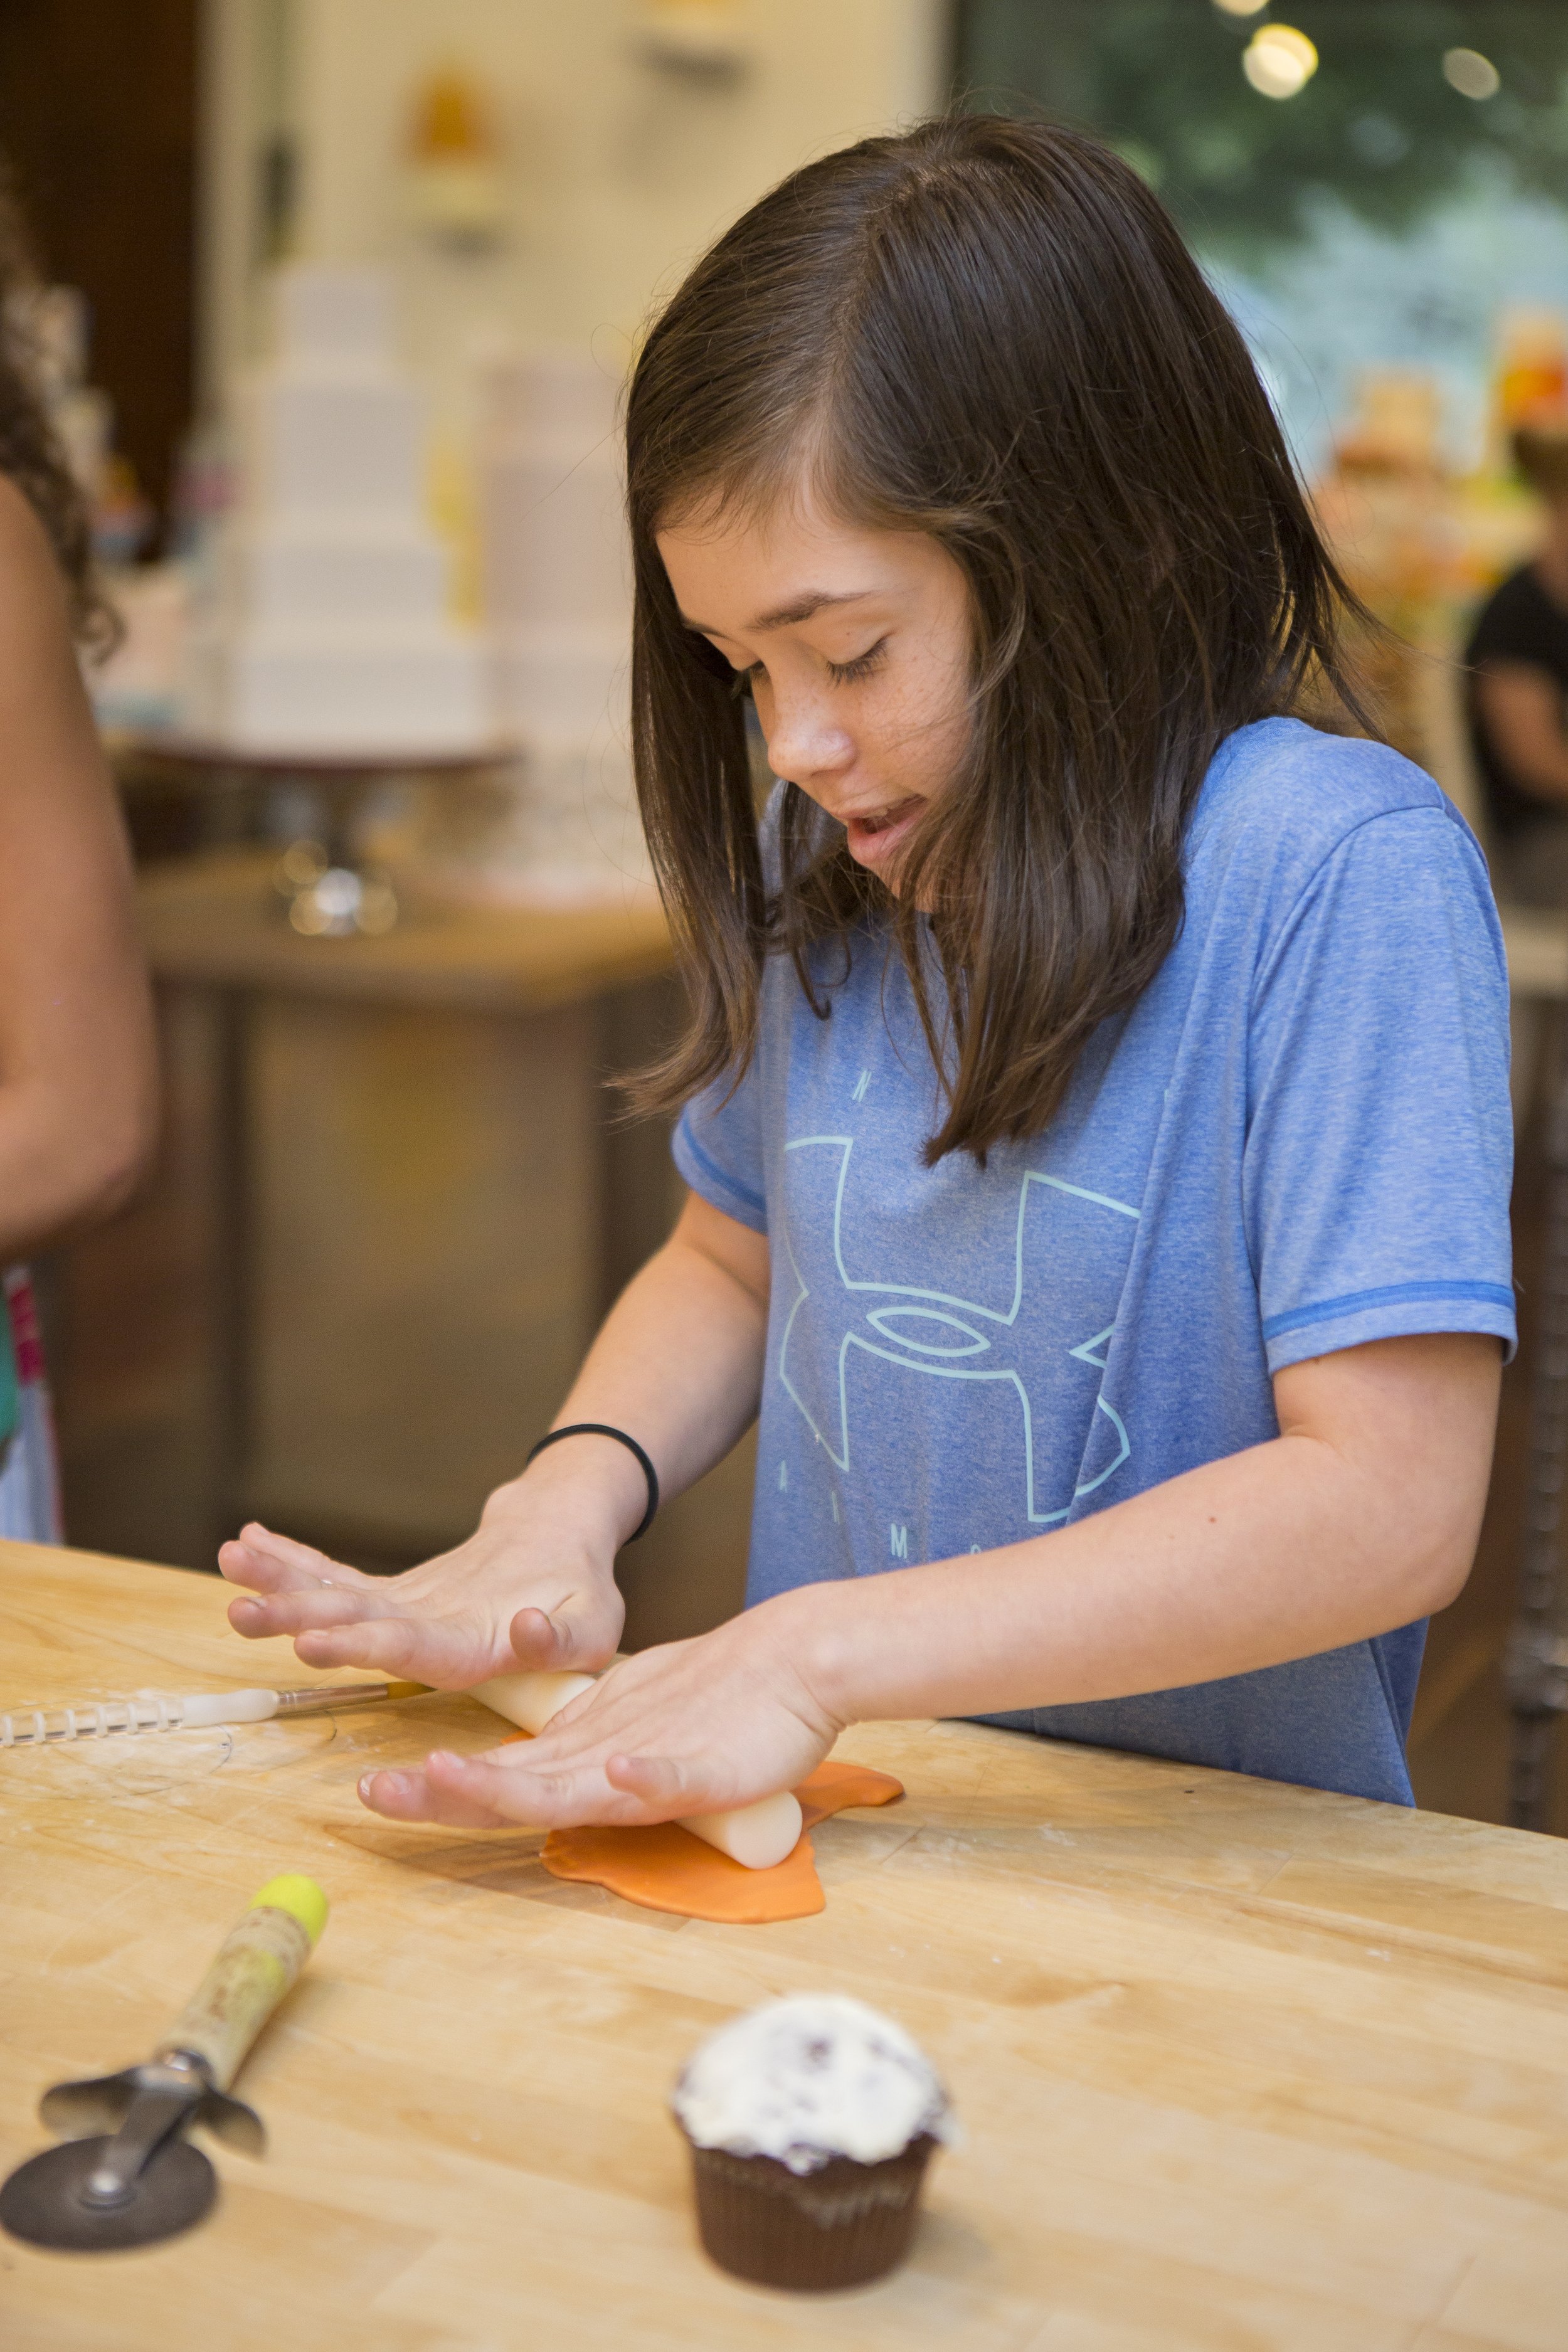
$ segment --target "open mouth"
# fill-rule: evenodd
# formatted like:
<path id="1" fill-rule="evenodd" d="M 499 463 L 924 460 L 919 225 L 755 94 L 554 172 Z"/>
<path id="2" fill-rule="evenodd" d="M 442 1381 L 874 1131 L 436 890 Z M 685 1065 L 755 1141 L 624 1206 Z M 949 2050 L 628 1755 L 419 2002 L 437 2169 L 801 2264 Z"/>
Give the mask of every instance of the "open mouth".
<path id="1" fill-rule="evenodd" d="M 851 816 L 845 821 L 850 852 L 863 863 L 878 864 L 913 824 L 923 810 L 924 803 L 920 797 L 910 795 L 879 811 Z"/>

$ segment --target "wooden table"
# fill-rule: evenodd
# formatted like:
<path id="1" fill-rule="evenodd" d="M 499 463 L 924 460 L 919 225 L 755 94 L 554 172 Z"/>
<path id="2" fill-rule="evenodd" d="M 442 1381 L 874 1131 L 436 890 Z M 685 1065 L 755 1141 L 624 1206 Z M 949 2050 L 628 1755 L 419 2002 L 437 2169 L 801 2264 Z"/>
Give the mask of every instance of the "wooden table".
<path id="1" fill-rule="evenodd" d="M 530 2346 L 623 2352 L 1560 2352 L 1568 2321 L 1568 1849 L 1552 1840 L 952 1723 L 858 1727 L 843 1750 L 905 1779 L 906 1802 L 817 1831 L 826 1914 L 768 1930 L 674 1922 L 545 1875 L 534 1836 L 400 1829 L 362 1811 L 353 1786 L 364 1767 L 485 1740 L 494 1721 L 468 1700 L 429 1700 L 377 1714 L 0 1756 L 5 1861 L 0 2160 L 7 2167 L 42 2142 L 33 2111 L 46 2084 L 143 2055 L 255 1887 L 282 1868 L 317 1874 L 335 1905 L 321 1948 L 241 2079 L 272 2134 L 264 2163 L 217 2153 L 224 2191 L 216 2217 L 188 2239 L 122 2257 L 64 2258 L 0 2240 L 0 2343 L 20 2352 L 519 2352 Z M 942 2068 L 970 2138 L 938 2161 L 913 2262 L 879 2287 L 819 2304 L 743 2288 L 712 2271 L 695 2248 L 684 2151 L 664 2109 L 673 2074 L 700 2037 L 740 2008 L 793 1990 L 853 1991 L 900 2018 Z M 241 1645 L 207 1580 L 137 1564 L 0 1544 L 0 1706 L 130 1690 L 308 1679 L 282 1647 Z"/>

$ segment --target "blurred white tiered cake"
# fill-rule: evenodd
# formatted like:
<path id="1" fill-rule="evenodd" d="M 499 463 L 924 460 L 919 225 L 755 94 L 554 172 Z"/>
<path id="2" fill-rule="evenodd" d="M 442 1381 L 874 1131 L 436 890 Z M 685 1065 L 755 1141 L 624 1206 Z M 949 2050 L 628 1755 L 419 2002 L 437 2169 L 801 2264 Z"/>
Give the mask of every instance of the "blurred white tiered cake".
<path id="1" fill-rule="evenodd" d="M 480 381 L 479 481 L 487 617 L 495 641 L 501 726 L 521 752 L 523 782 L 509 843 L 496 846 L 495 887 L 503 887 L 508 868 L 521 895 L 568 898 L 616 893 L 649 877 L 635 803 L 629 746 L 630 561 L 623 511 L 623 467 L 617 418 L 618 383 L 584 352 L 535 350 L 491 360 Z"/>
<path id="2" fill-rule="evenodd" d="M 459 756 L 482 751 L 495 737 L 491 672 L 484 646 L 449 617 L 448 553 L 426 520 L 424 421 L 418 392 L 394 358 L 388 281 L 375 271 L 298 264 L 280 272 L 275 285 L 276 355 L 242 387 L 238 400 L 239 500 L 221 536 L 209 606 L 195 630 L 185 730 L 258 753 L 376 758 Z"/>

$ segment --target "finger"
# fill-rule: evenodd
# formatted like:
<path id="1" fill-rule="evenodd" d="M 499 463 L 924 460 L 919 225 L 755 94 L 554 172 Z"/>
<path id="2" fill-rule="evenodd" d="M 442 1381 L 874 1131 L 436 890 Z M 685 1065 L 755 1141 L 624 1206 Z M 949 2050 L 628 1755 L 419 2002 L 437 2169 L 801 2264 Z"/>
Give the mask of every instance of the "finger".
<path id="1" fill-rule="evenodd" d="M 254 1549 L 270 1554 L 282 1563 L 295 1567 L 302 1572 L 334 1578 L 342 1577 L 362 1578 L 362 1572 L 315 1548 L 267 1528 L 260 1522 L 251 1521 L 241 1528 L 239 1540 Z"/>
<path id="2" fill-rule="evenodd" d="M 563 1772 L 542 1772 L 529 1767 L 526 1742 L 501 1751 L 504 1760 L 479 1757 L 463 1759 L 439 1750 L 426 1759 L 426 1777 L 432 1790 L 457 1802 L 489 1808 L 498 1818 L 516 1825 L 542 1828 L 569 1827 L 586 1822 L 633 1823 L 646 1818 L 636 1800 L 610 1790 L 598 1768 L 591 1767 Z"/>
<path id="3" fill-rule="evenodd" d="M 377 1581 L 311 1548 L 277 1535 L 252 1521 L 234 1539 L 220 1548 L 218 1558 L 221 1571 L 234 1580 L 259 1589 L 277 1591 L 316 1588 L 321 1584 L 372 1586 Z"/>
<path id="4" fill-rule="evenodd" d="M 232 1601 L 226 1613 L 231 1626 L 244 1637 L 248 1639 L 266 1638 L 273 1630 L 266 1621 L 261 1602 L 247 1599 Z"/>
<path id="5" fill-rule="evenodd" d="M 472 1632 L 440 1622 L 391 1616 L 362 1619 L 337 1626 L 305 1630 L 295 1638 L 295 1651 L 303 1662 L 314 1667 L 356 1666 L 425 1682 L 438 1689 L 465 1690 L 496 1672 L 496 1663 L 488 1648 L 478 1646 Z"/>
<path id="6" fill-rule="evenodd" d="M 299 1634 L 306 1631 L 357 1623 L 368 1614 L 364 1596 L 317 1588 L 313 1590 L 237 1599 L 229 1605 L 228 1617 L 235 1629 L 249 1638 Z"/>
<path id="7" fill-rule="evenodd" d="M 584 1713 L 601 1700 L 604 1682 L 603 1676 L 587 1689 L 580 1693 L 549 1718 L 545 1735 L 558 1735 L 569 1732 L 575 1728 Z"/>
<path id="8" fill-rule="evenodd" d="M 509 1638 L 521 1665 L 532 1671 L 596 1670 L 614 1654 L 616 1631 L 606 1623 L 602 1610 L 579 1615 L 567 1602 L 552 1614 L 534 1606 L 520 1610 L 511 1621 Z"/>
<path id="9" fill-rule="evenodd" d="M 704 1809 L 710 1794 L 699 1769 L 669 1758 L 614 1755 L 605 1761 L 605 1775 L 610 1785 L 641 1800 L 648 1808 L 668 1809 L 670 1815 L 682 1811 L 696 1812 Z"/>
<path id="10" fill-rule="evenodd" d="M 571 1663 L 573 1646 L 570 1636 L 547 1612 L 532 1606 L 517 1611 L 509 1628 L 511 1645 L 520 1664 L 530 1670 L 556 1670 Z"/>
<path id="11" fill-rule="evenodd" d="M 322 1579 L 308 1578 L 277 1561 L 271 1555 L 260 1551 L 237 1539 L 230 1539 L 220 1546 L 217 1557 L 220 1572 L 229 1580 L 259 1591 L 286 1590 L 306 1587 L 320 1588 Z"/>
<path id="12" fill-rule="evenodd" d="M 433 1788 L 425 1771 L 383 1770 L 366 1774 L 358 1784 L 359 1797 L 367 1809 L 392 1820 L 441 1822 L 454 1826 L 481 1828 L 512 1825 L 489 1807 L 466 1800 L 459 1791 Z"/>

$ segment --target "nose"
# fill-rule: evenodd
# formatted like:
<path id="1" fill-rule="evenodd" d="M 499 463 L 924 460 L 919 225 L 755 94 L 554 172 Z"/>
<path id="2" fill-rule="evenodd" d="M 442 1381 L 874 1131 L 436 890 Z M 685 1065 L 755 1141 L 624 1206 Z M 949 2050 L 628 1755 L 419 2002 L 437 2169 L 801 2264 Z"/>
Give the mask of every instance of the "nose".
<path id="1" fill-rule="evenodd" d="M 850 736 L 812 691 L 799 688 L 790 690 L 774 689 L 765 697 L 772 709 L 759 709 L 772 772 L 809 790 L 815 779 L 826 779 L 844 773 L 854 762 L 855 746 Z"/>

